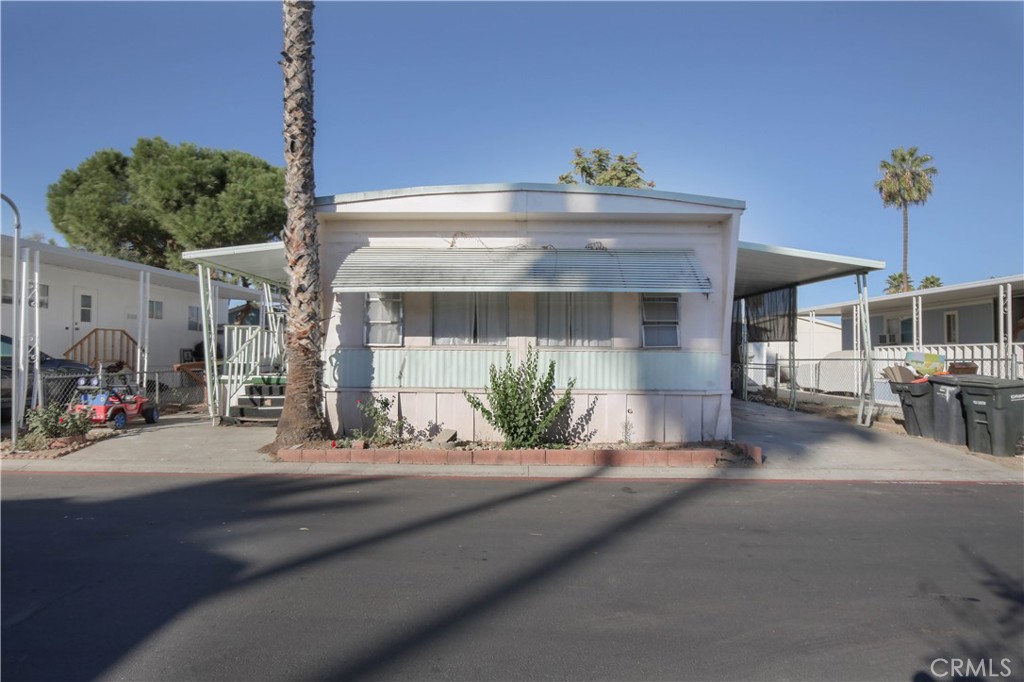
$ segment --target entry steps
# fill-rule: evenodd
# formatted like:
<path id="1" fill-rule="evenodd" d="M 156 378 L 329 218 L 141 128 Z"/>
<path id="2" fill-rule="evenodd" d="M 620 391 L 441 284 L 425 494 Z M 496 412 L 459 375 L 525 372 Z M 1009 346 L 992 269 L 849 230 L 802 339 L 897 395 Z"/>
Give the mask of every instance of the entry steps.
<path id="1" fill-rule="evenodd" d="M 264 375 L 250 378 L 245 384 L 241 393 L 236 399 L 236 404 L 229 406 L 228 420 L 238 422 L 252 422 L 270 425 L 277 424 L 283 409 L 287 379 L 286 375 Z"/>

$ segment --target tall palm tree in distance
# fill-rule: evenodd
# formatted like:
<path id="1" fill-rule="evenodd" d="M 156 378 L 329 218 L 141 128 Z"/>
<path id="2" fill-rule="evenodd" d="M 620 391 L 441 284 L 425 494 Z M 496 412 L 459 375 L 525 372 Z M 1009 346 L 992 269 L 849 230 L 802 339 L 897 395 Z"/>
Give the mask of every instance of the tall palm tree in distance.
<path id="1" fill-rule="evenodd" d="M 284 44 L 281 64 L 284 77 L 284 134 L 286 223 L 282 236 L 289 275 L 289 288 L 285 327 L 285 341 L 288 369 L 285 400 L 274 443 L 269 446 L 273 450 L 308 441 L 329 438 L 330 432 L 323 408 L 323 364 L 321 353 L 323 342 L 322 306 L 313 160 L 315 126 L 313 100 L 313 1 L 283 0 Z"/>
<path id="2" fill-rule="evenodd" d="M 919 156 L 917 146 L 905 149 L 901 146 L 891 151 L 891 158 L 880 162 L 881 179 L 875 182 L 875 187 L 879 192 L 884 207 L 898 207 L 902 209 L 903 217 L 903 261 L 902 274 L 904 291 L 908 291 L 910 282 L 908 270 L 909 232 L 908 209 L 911 204 L 924 204 L 932 193 L 933 187 L 932 177 L 938 173 L 937 169 L 929 165 L 933 160 L 932 155 L 924 154 Z"/>
<path id="3" fill-rule="evenodd" d="M 906 286 L 903 272 L 898 272 L 888 275 L 886 282 L 886 287 L 883 292 L 886 294 L 895 294 L 905 292 L 913 289 L 913 286 Z"/>

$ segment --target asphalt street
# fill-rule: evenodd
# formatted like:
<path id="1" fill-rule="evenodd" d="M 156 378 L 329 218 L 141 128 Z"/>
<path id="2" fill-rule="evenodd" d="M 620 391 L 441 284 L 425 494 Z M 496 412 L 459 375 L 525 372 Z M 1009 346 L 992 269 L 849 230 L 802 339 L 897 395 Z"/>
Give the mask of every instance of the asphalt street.
<path id="1" fill-rule="evenodd" d="M 221 476 L 4 472 L 2 508 L 2 675 L 4 680 L 315 680 L 340 679 L 506 680 L 933 680 L 948 669 L 935 660 L 983 660 L 1024 680 L 1024 590 L 1022 586 L 1024 503 L 1021 485 L 968 483 L 920 484 L 881 482 L 534 480 L 351 478 L 336 476 Z"/>

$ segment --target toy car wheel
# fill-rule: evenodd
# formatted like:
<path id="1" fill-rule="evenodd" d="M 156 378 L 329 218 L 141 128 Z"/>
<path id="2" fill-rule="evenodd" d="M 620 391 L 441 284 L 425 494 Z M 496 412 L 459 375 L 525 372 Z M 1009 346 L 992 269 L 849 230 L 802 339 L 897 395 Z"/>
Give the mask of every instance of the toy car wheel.
<path id="1" fill-rule="evenodd" d="M 113 428 L 115 429 L 122 430 L 126 428 L 127 424 L 127 417 L 126 413 L 122 412 L 118 412 L 112 419 Z"/>
<path id="2" fill-rule="evenodd" d="M 146 423 L 150 424 L 157 423 L 159 419 L 159 411 L 157 407 L 151 407 L 144 410 L 143 415 Z"/>

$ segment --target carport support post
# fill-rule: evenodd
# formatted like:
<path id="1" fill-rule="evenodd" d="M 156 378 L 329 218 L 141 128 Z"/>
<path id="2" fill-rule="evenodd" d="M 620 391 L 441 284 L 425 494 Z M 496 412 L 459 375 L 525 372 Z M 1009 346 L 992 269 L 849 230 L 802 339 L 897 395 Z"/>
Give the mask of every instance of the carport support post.
<path id="1" fill-rule="evenodd" d="M 741 341 L 740 366 L 741 397 L 744 401 L 748 400 L 747 374 L 748 358 L 748 331 L 746 317 L 746 299 L 740 299 Z"/>
<path id="2" fill-rule="evenodd" d="M 869 311 L 866 277 L 866 273 L 860 273 L 855 276 L 858 292 L 858 301 L 859 321 L 856 333 L 861 341 L 862 361 L 858 409 L 858 425 L 870 427 L 872 422 L 875 406 L 872 347 L 871 343 Z"/>
<path id="3" fill-rule="evenodd" d="M 32 406 L 41 409 L 45 407 L 43 400 L 43 388 L 40 367 L 41 357 L 39 304 L 40 290 L 40 254 L 36 249 L 33 253 L 33 293 L 30 297 L 31 305 L 33 309 L 33 348 L 32 359 L 34 372 L 33 395 Z"/>
<path id="4" fill-rule="evenodd" d="M 216 327 L 215 308 L 211 302 L 212 294 L 212 286 L 210 270 L 203 265 L 197 265 L 199 282 L 204 344 L 204 369 L 207 397 L 208 410 L 212 425 L 216 425 L 219 398 L 216 356 Z M 211 348 L 211 337 L 213 344 Z"/>
<path id="5" fill-rule="evenodd" d="M 999 285 L 999 311 L 997 373 L 998 377 L 1007 379 L 1016 377 L 1016 357 L 1013 351 L 1013 340 L 1011 336 L 1013 325 L 1011 306 L 1012 296 L 1012 287 L 1010 283 Z"/>

